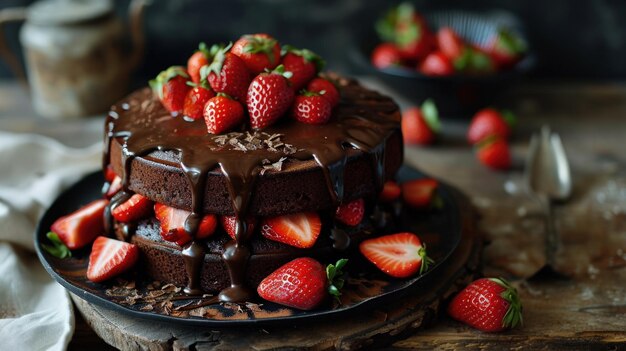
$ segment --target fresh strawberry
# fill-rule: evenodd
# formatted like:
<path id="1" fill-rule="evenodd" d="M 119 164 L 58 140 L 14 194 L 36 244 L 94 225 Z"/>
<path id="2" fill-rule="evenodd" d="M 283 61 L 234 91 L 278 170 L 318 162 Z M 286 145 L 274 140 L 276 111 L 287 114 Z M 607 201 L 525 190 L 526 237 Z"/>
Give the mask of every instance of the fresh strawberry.
<path id="1" fill-rule="evenodd" d="M 327 123 L 331 116 L 332 112 L 331 102 L 320 94 L 307 91 L 304 91 L 296 96 L 291 111 L 292 117 L 300 122 L 310 124 L 323 124 Z"/>
<path id="2" fill-rule="evenodd" d="M 498 332 L 506 329 L 510 329 L 522 324 L 522 305 L 516 289 L 503 279 L 493 278 L 483 278 L 475 281 L 470 284 L 455 296 L 448 306 L 448 314 L 453 318 L 484 332 Z"/>
<path id="3" fill-rule="evenodd" d="M 399 185 L 395 182 L 393 181 L 387 181 L 384 185 L 382 191 L 379 196 L 379 200 L 383 202 L 390 202 L 394 201 L 400 197 L 401 193 L 401 189 Z"/>
<path id="4" fill-rule="evenodd" d="M 406 232 L 401 233 L 392 234 L 366 240 L 359 245 L 359 249 L 363 256 L 379 268 L 383 272 L 395 278 L 404 278 L 412 276 L 418 272 L 422 274 L 427 271 L 429 267 L 434 261 L 427 256 L 426 247 L 421 242 L 417 235 Z"/>
<path id="5" fill-rule="evenodd" d="M 319 215 L 314 212 L 303 212 L 286 215 L 266 218 L 262 221 L 261 228 L 261 234 L 268 239 L 283 243 L 300 248 L 309 248 L 314 245 L 321 231 L 322 224 Z"/>
<path id="6" fill-rule="evenodd" d="M 184 226 L 186 220 L 190 213 L 189 211 L 174 208 L 158 203 L 154 205 L 155 216 L 160 223 L 161 231 L 161 235 L 163 239 L 170 242 L 174 242 L 180 246 L 184 245 L 188 242 L 192 240 L 191 236 L 185 231 Z M 199 225 L 196 235 L 196 239 L 203 239 L 209 237 L 214 233 L 217 226 L 217 219 L 215 215 L 209 214 L 204 216 Z"/>
<path id="7" fill-rule="evenodd" d="M 370 60 L 373 66 L 379 69 L 382 69 L 394 66 L 399 66 L 402 62 L 402 56 L 400 51 L 394 44 L 390 43 L 382 43 L 377 45 L 372 52 Z"/>
<path id="8" fill-rule="evenodd" d="M 433 35 L 428 28 L 423 17 L 416 12 L 411 4 L 407 3 L 403 3 L 389 11 L 381 20 L 377 22 L 376 27 L 379 35 L 383 41 L 395 43 L 399 49 L 401 54 L 404 59 L 414 61 L 422 59 L 433 49 L 435 42 Z"/>
<path id="9" fill-rule="evenodd" d="M 110 199 L 122 189 L 122 180 L 119 176 L 115 175 L 114 178 L 106 189 L 105 198 Z"/>
<path id="10" fill-rule="evenodd" d="M 208 100 L 215 96 L 215 93 L 209 88 L 201 86 L 196 86 L 190 89 L 185 98 L 183 111 L 183 115 L 195 120 L 196 119 L 202 118 L 205 106 Z"/>
<path id="11" fill-rule="evenodd" d="M 51 231 L 56 233 L 61 240 L 68 248 L 72 250 L 81 248 L 92 242 L 97 236 L 104 234 L 104 227 L 103 214 L 109 200 L 101 199 L 92 202 L 85 206 L 70 214 L 57 219 L 51 226 Z"/>
<path id="12" fill-rule="evenodd" d="M 234 240 L 236 240 L 236 216 L 221 216 L 220 221 L 222 226 L 228 235 Z M 249 236 L 253 233 L 255 228 L 257 224 L 257 220 L 256 217 L 250 216 L 246 221 L 247 232 L 247 236 Z"/>
<path id="13" fill-rule="evenodd" d="M 280 59 L 281 49 L 277 40 L 267 34 L 259 33 L 260 34 L 244 35 L 234 43 L 231 52 L 241 58 L 245 63 L 249 71 L 254 75 L 264 72 L 266 69 L 271 70 L 278 66 Z"/>
<path id="14" fill-rule="evenodd" d="M 450 59 L 453 60 L 460 58 L 462 56 L 465 49 L 465 45 L 463 41 L 459 36 L 452 28 L 448 27 L 441 27 L 437 33 L 437 42 L 439 50 Z"/>
<path id="15" fill-rule="evenodd" d="M 162 72 L 154 79 L 150 81 L 150 85 L 154 92 L 159 98 L 164 107 L 171 113 L 176 115 L 183 112 L 185 98 L 188 91 L 192 88 L 186 84 L 189 80 L 189 76 L 183 67 L 179 66 L 173 66 Z"/>
<path id="16" fill-rule="evenodd" d="M 478 144 L 478 152 L 477 156 L 480 162 L 490 168 L 496 170 L 506 170 L 510 168 L 511 164 L 511 157 L 508 144 L 504 139 L 497 137 L 493 138 L 489 138 L 481 143 Z"/>
<path id="17" fill-rule="evenodd" d="M 425 207 L 431 204 L 432 199 L 435 191 L 438 186 L 438 182 L 436 180 L 429 178 L 420 178 L 422 179 L 417 179 L 406 182 L 401 185 L 403 198 L 404 202 L 415 208 Z"/>
<path id="18" fill-rule="evenodd" d="M 339 290 L 343 287 L 344 281 L 342 269 L 348 261 L 345 259 L 341 259 L 334 265 L 329 265 L 326 269 L 317 261 L 308 257 L 302 257 L 291 261 L 280 267 L 262 280 L 257 289 L 259 296 L 265 300 L 298 309 L 305 310 L 310 310 L 320 305 L 329 294 L 338 298 L 341 294 Z"/>
<path id="19" fill-rule="evenodd" d="M 436 51 L 431 53 L 423 60 L 419 66 L 419 71 L 425 75 L 432 76 L 448 76 L 454 74 L 455 69 L 452 62 L 442 51 Z"/>
<path id="20" fill-rule="evenodd" d="M 486 108 L 479 111 L 474 115 L 467 133 L 467 139 L 470 144 L 474 145 L 491 136 L 496 136 L 507 139 L 511 136 L 511 128 L 515 122 L 515 116 L 509 111 L 500 111 L 493 108 Z"/>
<path id="21" fill-rule="evenodd" d="M 326 79 L 317 77 L 310 81 L 306 88 L 307 91 L 319 93 L 330 101 L 331 105 L 333 108 L 339 103 L 340 99 L 340 95 L 339 91 L 335 85 L 330 81 Z"/>
<path id="22" fill-rule="evenodd" d="M 102 282 L 120 274 L 134 266 L 138 260 L 139 256 L 139 250 L 136 245 L 101 236 L 94 241 L 89 258 L 89 262 L 86 277 L 93 282 Z"/>
<path id="23" fill-rule="evenodd" d="M 208 132 L 212 134 L 220 134 L 232 129 L 244 121 L 244 110 L 241 103 L 219 92 L 218 95 L 209 99 L 204 108 L 204 117 Z"/>
<path id="24" fill-rule="evenodd" d="M 134 194 L 126 201 L 118 205 L 112 210 L 111 214 L 117 221 L 126 223 L 129 222 L 133 222 L 144 218 L 152 214 L 153 202 L 147 198 L 139 194 Z"/>
<path id="25" fill-rule="evenodd" d="M 441 128 L 436 107 L 433 101 L 429 99 L 422 104 L 421 108 L 413 107 L 403 112 L 402 116 L 401 125 L 403 138 L 405 143 L 410 144 L 428 145 L 434 142 L 438 133 Z"/>
<path id="26" fill-rule="evenodd" d="M 208 48 L 205 43 L 200 43 L 197 51 L 188 59 L 187 66 L 187 71 L 193 83 L 200 84 L 202 79 L 200 71 L 201 71 L 202 67 L 207 66 L 212 59 L 214 54 L 212 54 Z"/>
<path id="27" fill-rule="evenodd" d="M 365 201 L 361 198 L 339 206 L 336 211 L 335 218 L 340 222 L 349 226 L 356 226 L 361 223 L 364 216 L 365 208 Z"/>
<path id="28" fill-rule="evenodd" d="M 283 56 L 281 63 L 285 68 L 285 70 L 291 72 L 292 76 L 288 78 L 294 91 L 299 91 L 306 86 L 308 82 L 312 80 L 324 67 L 325 63 L 317 54 L 307 49 L 297 49 L 287 45 L 282 48 Z"/>
<path id="29" fill-rule="evenodd" d="M 204 66 L 200 71 L 202 79 L 206 78 L 215 93 L 224 93 L 238 100 L 239 102 L 244 103 L 246 95 L 251 79 L 250 73 L 244 61 L 238 56 L 230 52 L 231 44 L 225 47 L 217 46 L 212 47 L 210 51 L 215 52 L 213 60 L 208 66 Z"/>
<path id="30" fill-rule="evenodd" d="M 284 72 L 284 66 L 280 65 L 272 72 L 262 73 L 255 77 L 249 87 L 247 94 L 247 107 L 252 128 L 257 129 L 265 128 L 275 123 L 290 107 L 294 98 L 294 92 L 289 85 L 287 78 L 291 76 L 291 72 Z"/>
<path id="31" fill-rule="evenodd" d="M 508 30 L 500 29 L 494 37 L 494 38 L 490 40 L 486 50 L 493 60 L 496 66 L 501 69 L 505 69 L 513 67 L 525 53 L 527 49 L 525 42 L 516 34 Z"/>
<path id="32" fill-rule="evenodd" d="M 496 71 L 497 68 L 491 56 L 481 48 L 476 46 L 470 46 L 465 52 L 463 57 L 455 61 L 457 68 L 469 74 L 480 75 L 490 74 Z"/>

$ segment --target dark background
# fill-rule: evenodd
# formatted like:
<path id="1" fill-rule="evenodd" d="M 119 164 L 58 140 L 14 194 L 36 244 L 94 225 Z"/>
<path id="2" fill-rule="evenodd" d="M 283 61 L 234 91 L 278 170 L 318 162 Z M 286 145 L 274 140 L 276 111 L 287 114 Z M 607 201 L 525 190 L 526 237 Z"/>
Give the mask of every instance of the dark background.
<path id="1" fill-rule="evenodd" d="M 135 81 L 139 84 L 171 64 L 183 64 L 201 40 L 209 43 L 234 40 L 243 33 L 266 32 L 278 38 L 281 42 L 312 49 L 322 55 L 329 63 L 328 68 L 355 74 L 359 73 L 348 57 L 360 32 L 371 25 L 382 12 L 399 1 L 319 0 L 208 1 L 194 0 L 166 1 L 154 0 L 146 10 L 145 28 L 147 37 L 147 50 L 144 63 L 136 74 Z M 418 10 L 424 12 L 455 9 L 476 12 L 499 10 L 509 11 L 520 19 L 524 25 L 528 38 L 537 57 L 537 64 L 531 76 L 532 78 L 595 80 L 620 80 L 626 78 L 626 1 L 592 0 L 542 0 L 477 0 L 470 1 L 430 0 L 426 1 L 414 1 Z M 6 31 L 11 47 L 19 49 L 18 39 L 19 24 L 10 24 Z M 0 0 L 0 8 L 28 5 L 33 2 L 28 0 Z M 125 16 L 129 0 L 115 0 L 116 10 L 120 16 Z M 4 63 L 0 61 L 0 79 L 13 77 Z"/>

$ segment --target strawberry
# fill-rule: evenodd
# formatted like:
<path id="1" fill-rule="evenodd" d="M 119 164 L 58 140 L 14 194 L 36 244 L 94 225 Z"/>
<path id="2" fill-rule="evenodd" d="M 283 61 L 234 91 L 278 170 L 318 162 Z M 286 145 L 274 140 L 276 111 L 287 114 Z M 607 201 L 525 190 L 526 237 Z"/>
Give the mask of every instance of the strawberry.
<path id="1" fill-rule="evenodd" d="M 163 239 L 170 242 L 174 242 L 180 246 L 184 245 L 188 242 L 192 240 L 191 236 L 185 231 L 184 226 L 186 219 L 191 213 L 187 211 L 170 207 L 156 202 L 154 206 L 155 216 L 160 223 L 161 231 L 161 235 Z M 215 215 L 211 214 L 207 214 L 202 219 L 195 237 L 198 239 L 203 239 L 209 237 L 214 233 L 217 226 L 217 219 Z"/>
<path id="2" fill-rule="evenodd" d="M 426 247 L 421 242 L 417 235 L 406 232 L 401 233 L 392 234 L 366 240 L 359 245 L 359 249 L 363 256 L 385 273 L 396 278 L 404 278 L 409 277 L 417 273 L 422 274 L 427 271 L 429 267 L 434 261 L 427 256 Z"/>
<path id="3" fill-rule="evenodd" d="M 139 257 L 139 250 L 136 245 L 101 236 L 94 241 L 89 258 L 89 262 L 86 275 L 89 280 L 93 282 L 102 282 L 120 274 L 135 265 Z"/>
<path id="4" fill-rule="evenodd" d="M 252 128 L 257 129 L 265 128 L 275 123 L 290 107 L 294 98 L 294 92 L 289 85 L 287 78 L 291 76 L 291 72 L 284 72 L 284 66 L 280 65 L 272 72 L 262 73 L 255 77 L 249 87 L 247 94 L 247 107 Z"/>
<path id="5" fill-rule="evenodd" d="M 509 30 L 499 29 L 496 35 L 489 42 L 486 49 L 487 52 L 493 60 L 495 65 L 500 69 L 505 69 L 513 67 L 517 63 L 527 50 L 526 43 L 517 35 Z"/>
<path id="6" fill-rule="evenodd" d="M 435 40 L 432 34 L 428 28 L 424 19 L 416 12 L 411 4 L 404 3 L 392 9 L 380 20 L 376 24 L 376 28 L 382 40 L 388 42 L 393 42 L 399 49 L 403 59 L 415 61 L 421 59 L 427 55 L 433 48 Z"/>
<path id="7" fill-rule="evenodd" d="M 440 51 L 450 59 L 453 60 L 460 58 L 462 56 L 465 49 L 465 45 L 463 41 L 459 36 L 452 28 L 448 27 L 441 27 L 437 33 L 437 44 Z"/>
<path id="8" fill-rule="evenodd" d="M 415 208 L 427 207 L 431 203 L 435 191 L 438 186 L 438 182 L 436 180 L 428 178 L 422 178 L 406 182 L 401 185 L 404 202 Z"/>
<path id="9" fill-rule="evenodd" d="M 454 74 L 454 67 L 452 62 L 442 51 L 436 51 L 429 54 L 420 64 L 418 68 L 420 72 L 425 75 L 432 76 L 448 76 Z"/>
<path id="10" fill-rule="evenodd" d="M 401 193 L 401 189 L 399 185 L 395 182 L 393 181 L 388 181 L 384 183 L 383 189 L 379 196 L 379 200 L 383 202 L 390 202 L 394 201 L 400 197 Z"/>
<path id="11" fill-rule="evenodd" d="M 220 221 L 222 226 L 228 235 L 234 240 L 236 240 L 236 216 L 221 216 Z M 251 216 L 246 220 L 247 230 L 247 235 L 248 237 L 253 233 L 257 223 L 256 217 Z"/>
<path id="12" fill-rule="evenodd" d="M 194 120 L 197 119 L 202 118 L 204 110 L 205 105 L 209 99 L 215 96 L 215 93 L 209 88 L 201 86 L 196 86 L 190 89 L 185 98 L 183 111 L 183 115 Z"/>
<path id="13" fill-rule="evenodd" d="M 154 79 L 150 81 L 150 85 L 154 92 L 159 98 L 164 107 L 171 113 L 175 115 L 182 113 L 186 96 L 191 87 L 186 84 L 189 80 L 189 76 L 183 67 L 179 66 L 173 66 L 162 72 Z"/>
<path id="14" fill-rule="evenodd" d="M 511 157 L 508 144 L 504 139 L 497 137 L 489 138 L 478 145 L 478 152 L 477 156 L 480 162 L 490 168 L 496 170 L 506 170 L 510 168 L 511 164 Z"/>
<path id="15" fill-rule="evenodd" d="M 295 100 L 291 109 L 291 116 L 299 122 L 310 124 L 323 124 L 327 123 L 331 116 L 332 112 L 332 107 L 330 101 L 318 93 L 309 92 L 305 90 L 295 97 Z"/>
<path id="16" fill-rule="evenodd" d="M 204 117 L 208 132 L 212 134 L 220 134 L 232 129 L 244 121 L 244 110 L 241 104 L 237 101 L 222 93 L 218 93 L 218 95 L 209 99 L 204 108 Z"/>
<path id="17" fill-rule="evenodd" d="M 235 42 L 232 48 L 231 52 L 241 58 L 245 63 L 249 71 L 254 75 L 264 72 L 266 69 L 271 70 L 278 66 L 280 59 L 281 49 L 277 40 L 267 34 L 259 33 L 260 34 L 244 35 Z"/>
<path id="18" fill-rule="evenodd" d="M 201 71 L 202 67 L 207 66 L 212 59 L 215 53 L 211 53 L 209 49 L 203 41 L 199 46 L 198 50 L 188 59 L 187 66 L 187 71 L 193 83 L 200 84 L 202 79 L 200 71 Z"/>
<path id="19" fill-rule="evenodd" d="M 144 218 L 152 214 L 153 202 L 147 198 L 139 194 L 134 194 L 126 201 L 114 207 L 111 213 L 112 215 L 117 221 L 127 223 L 136 221 Z"/>
<path id="20" fill-rule="evenodd" d="M 230 52 L 231 44 L 227 46 L 213 46 L 210 51 L 215 52 L 213 60 L 208 66 L 204 66 L 200 71 L 202 79 L 206 78 L 215 93 L 224 93 L 236 99 L 242 103 L 245 101 L 247 90 L 251 80 L 251 75 L 244 61 L 236 55 Z"/>
<path id="21" fill-rule="evenodd" d="M 339 91 L 335 85 L 330 81 L 326 79 L 317 77 L 310 81 L 306 88 L 307 91 L 319 93 L 330 101 L 331 105 L 333 108 L 339 103 L 340 99 L 340 95 Z"/>
<path id="22" fill-rule="evenodd" d="M 114 182 L 113 181 L 117 176 L 114 170 L 113 169 L 112 165 L 108 164 L 104 172 L 104 176 L 106 181 L 110 183 L 110 182 Z"/>
<path id="23" fill-rule="evenodd" d="M 308 257 L 302 257 L 293 260 L 280 267 L 262 280 L 257 289 L 259 296 L 265 300 L 298 309 L 305 310 L 310 310 L 320 305 L 329 294 L 337 298 L 341 295 L 340 290 L 344 286 L 344 281 L 342 269 L 348 261 L 345 259 L 341 259 L 334 265 L 329 265 L 326 269 L 317 261 Z"/>
<path id="24" fill-rule="evenodd" d="M 122 189 L 122 180 L 119 176 L 115 175 L 114 178 L 106 189 L 105 198 L 110 199 L 117 193 Z"/>
<path id="25" fill-rule="evenodd" d="M 297 92 L 306 86 L 308 82 L 312 80 L 324 67 L 325 63 L 317 54 L 307 49 L 297 49 L 291 46 L 285 45 L 282 50 L 283 56 L 281 63 L 285 68 L 285 70 L 291 72 L 292 76 L 288 78 L 291 84 L 293 90 Z"/>
<path id="26" fill-rule="evenodd" d="M 377 45 L 372 52 L 370 60 L 373 66 L 379 69 L 387 68 L 393 66 L 397 66 L 401 65 L 402 61 L 402 56 L 400 51 L 394 44 L 390 43 L 382 43 Z"/>
<path id="27" fill-rule="evenodd" d="M 522 324 L 522 305 L 516 289 L 503 279 L 493 278 L 482 278 L 471 283 L 454 297 L 448 306 L 448 314 L 453 318 L 484 332 L 498 332 L 506 329 L 510 329 Z"/>
<path id="28" fill-rule="evenodd" d="M 97 236 L 103 234 L 104 228 L 103 214 L 109 200 L 101 199 L 92 202 L 72 213 L 56 220 L 51 227 L 51 231 L 56 233 L 61 240 L 68 248 L 72 250 L 81 248 L 92 242 Z"/>
<path id="29" fill-rule="evenodd" d="M 422 104 L 421 108 L 415 107 L 410 108 L 403 113 L 401 123 L 403 139 L 408 144 L 414 144 L 427 145 L 434 142 L 437 134 L 440 130 L 441 126 L 439 121 L 437 109 L 433 101 L 429 99 Z"/>
<path id="30" fill-rule="evenodd" d="M 470 74 L 489 74 L 495 72 L 497 68 L 491 56 L 481 48 L 475 46 L 471 46 L 466 52 L 465 57 L 461 58 L 465 60 L 466 62 L 459 61 L 455 62 L 459 67 L 459 68 Z"/>
<path id="31" fill-rule="evenodd" d="M 486 108 L 479 111 L 474 115 L 467 133 L 467 139 L 470 144 L 474 145 L 491 136 L 496 136 L 507 139 L 511 136 L 511 126 L 513 126 L 515 122 L 515 116 L 509 111 L 500 111 L 493 108 Z"/>
<path id="32" fill-rule="evenodd" d="M 365 208 L 365 201 L 361 198 L 345 204 L 340 205 L 336 210 L 335 219 L 344 224 L 351 226 L 356 226 L 361 223 L 364 216 Z"/>
<path id="33" fill-rule="evenodd" d="M 321 231 L 322 224 L 319 215 L 314 212 L 301 212 L 287 215 L 265 218 L 261 224 L 261 234 L 268 239 L 283 243 L 300 248 L 309 248 L 314 245 Z"/>

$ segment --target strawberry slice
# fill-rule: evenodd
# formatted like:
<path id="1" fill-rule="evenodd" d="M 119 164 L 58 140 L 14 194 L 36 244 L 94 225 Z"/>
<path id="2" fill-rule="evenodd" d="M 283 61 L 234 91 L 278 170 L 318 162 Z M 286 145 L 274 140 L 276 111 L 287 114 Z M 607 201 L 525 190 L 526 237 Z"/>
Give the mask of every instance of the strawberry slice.
<path id="1" fill-rule="evenodd" d="M 419 271 L 420 274 L 424 273 L 434 261 L 427 256 L 425 245 L 423 245 L 416 234 L 404 232 L 366 240 L 361 243 L 359 247 L 360 251 L 365 257 L 382 271 L 390 276 L 398 278 L 405 278 L 413 275 Z"/>
<path id="2" fill-rule="evenodd" d="M 108 187 L 106 189 L 105 198 L 110 199 L 122 189 L 122 180 L 119 176 L 115 175 L 114 175 L 113 179 L 110 183 Z"/>
<path id="3" fill-rule="evenodd" d="M 100 236 L 93 242 L 92 250 L 89 259 L 89 263 L 87 271 L 87 278 L 93 282 L 102 282 L 120 274 L 129 269 L 138 261 L 139 255 L 139 250 L 136 245 L 101 236 Z"/>
<path id="4" fill-rule="evenodd" d="M 361 223 L 364 216 L 365 205 L 365 201 L 361 198 L 345 204 L 340 205 L 337 209 L 335 217 L 340 222 L 349 226 L 356 226 Z"/>
<path id="5" fill-rule="evenodd" d="M 283 243 L 300 248 L 309 248 L 314 245 L 321 231 L 321 220 L 318 214 L 314 212 L 303 212 L 288 215 L 266 218 L 264 219 L 261 226 L 261 234 L 268 239 Z"/>
<path id="6" fill-rule="evenodd" d="M 390 202 L 394 201 L 400 197 L 401 193 L 401 189 L 399 185 L 395 182 L 393 181 L 387 181 L 384 185 L 382 191 L 379 196 L 379 200 L 383 202 Z"/>
<path id="7" fill-rule="evenodd" d="M 112 215 L 117 221 L 127 223 L 136 221 L 144 218 L 148 216 L 152 213 L 153 202 L 147 198 L 139 194 L 134 194 L 125 202 L 115 207 L 112 211 Z"/>
<path id="8" fill-rule="evenodd" d="M 222 216 L 220 219 L 222 226 L 228 235 L 234 240 L 236 240 L 235 234 L 236 232 L 236 216 Z M 257 221 L 256 217 L 251 216 L 246 219 L 247 224 L 247 228 L 248 236 L 250 236 L 256 227 Z"/>
<path id="9" fill-rule="evenodd" d="M 104 228 L 103 214 L 109 200 L 101 199 L 92 202 L 85 206 L 70 214 L 57 219 L 51 226 L 51 231 L 56 233 L 64 244 L 71 250 L 82 248 L 93 241 L 97 236 L 103 234 Z"/>
<path id="10" fill-rule="evenodd" d="M 159 203 L 154 204 L 155 217 L 160 221 L 161 235 L 163 239 L 170 242 L 174 242 L 180 246 L 183 246 L 187 243 L 192 240 L 191 236 L 185 231 L 184 226 L 186 219 L 191 213 L 187 211 L 170 207 Z M 196 239 L 203 239 L 209 237 L 214 233 L 217 226 L 217 218 L 214 214 L 209 214 L 204 216 L 198 228 L 196 235 Z"/>
<path id="11" fill-rule="evenodd" d="M 436 180 L 428 178 L 422 178 L 406 182 L 401 185 L 404 202 L 413 207 L 420 208 L 428 206 L 432 200 L 434 192 L 438 186 L 438 182 Z"/>
<path id="12" fill-rule="evenodd" d="M 104 172 L 104 176 L 106 181 L 108 182 L 112 182 L 117 176 L 113 169 L 113 168 L 109 163 L 106 168 Z"/>

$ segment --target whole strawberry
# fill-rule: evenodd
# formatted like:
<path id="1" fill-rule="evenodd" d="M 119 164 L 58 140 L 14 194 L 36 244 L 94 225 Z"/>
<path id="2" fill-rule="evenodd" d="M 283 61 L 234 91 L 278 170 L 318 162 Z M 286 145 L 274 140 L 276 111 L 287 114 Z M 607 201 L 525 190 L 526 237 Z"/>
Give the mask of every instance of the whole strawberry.
<path id="1" fill-rule="evenodd" d="M 334 265 L 329 265 L 326 269 L 317 261 L 308 257 L 301 257 L 287 263 L 269 275 L 259 284 L 257 291 L 260 297 L 268 301 L 298 309 L 305 310 L 310 310 L 320 305 L 329 294 L 338 298 L 340 294 L 339 290 L 343 287 L 344 281 L 342 269 L 348 261 L 345 259 L 340 260 Z"/>
<path id="2" fill-rule="evenodd" d="M 435 42 L 434 36 L 427 27 L 425 19 L 415 11 L 413 5 L 405 2 L 392 9 L 382 18 L 376 24 L 376 29 L 380 37 L 385 41 L 394 43 L 399 49 L 403 59 L 415 61 L 423 58 L 433 49 Z"/>
<path id="3" fill-rule="evenodd" d="M 224 94 L 218 92 L 217 96 L 210 98 L 204 107 L 204 117 L 208 132 L 212 134 L 220 134 L 232 129 L 244 121 L 244 110 L 241 104 Z"/>
<path id="4" fill-rule="evenodd" d="M 419 71 L 425 75 L 432 76 L 448 76 L 454 74 L 455 69 L 452 60 L 446 56 L 442 51 L 436 51 L 431 53 L 420 63 L 418 67 Z"/>
<path id="5" fill-rule="evenodd" d="M 326 79 L 317 77 L 319 78 L 315 78 L 308 83 L 306 90 L 319 93 L 324 97 L 329 100 L 333 108 L 339 103 L 340 99 L 340 95 L 339 91 L 335 85 L 330 81 Z"/>
<path id="6" fill-rule="evenodd" d="M 247 91 L 251 78 L 250 73 L 244 61 L 236 55 L 230 52 L 231 45 L 223 47 L 217 46 L 210 49 L 215 53 L 213 60 L 208 66 L 205 66 L 200 70 L 202 79 L 206 78 L 215 93 L 224 93 L 234 98 L 243 103 L 245 100 Z"/>
<path id="7" fill-rule="evenodd" d="M 511 166 L 511 157 L 509 147 L 507 143 L 504 139 L 497 137 L 490 138 L 478 144 L 478 151 L 477 156 L 481 163 L 495 170 L 508 170 Z"/>
<path id="8" fill-rule="evenodd" d="M 291 88 L 287 79 L 291 74 L 285 71 L 283 66 L 279 65 L 274 71 L 262 73 L 255 77 L 249 87 L 246 101 L 252 129 L 260 129 L 265 128 L 275 123 L 290 107 L 294 98 L 294 92 Z"/>
<path id="9" fill-rule="evenodd" d="M 335 217 L 338 221 L 349 226 L 356 226 L 361 223 L 363 219 L 365 210 L 365 200 L 361 198 L 350 202 L 343 204 L 337 208 L 336 212 Z"/>
<path id="10" fill-rule="evenodd" d="M 215 94 L 209 87 L 203 86 L 196 86 L 189 90 L 185 98 L 183 111 L 183 115 L 187 117 L 195 120 L 196 119 L 202 118 L 206 102 L 211 98 L 215 96 Z"/>
<path id="11" fill-rule="evenodd" d="M 292 117 L 300 122 L 310 124 L 323 124 L 327 123 L 331 116 L 332 112 L 332 107 L 330 101 L 322 96 L 321 94 L 307 91 L 303 91 L 301 94 L 296 96 L 291 111 Z"/>
<path id="12" fill-rule="evenodd" d="M 286 71 L 292 72 L 292 76 L 288 78 L 291 83 L 292 89 L 297 92 L 306 86 L 308 82 L 312 80 L 324 67 L 325 63 L 317 54 L 307 49 L 297 49 L 291 46 L 286 45 L 282 48 L 283 56 L 281 63 L 285 68 Z"/>
<path id="13" fill-rule="evenodd" d="M 179 66 L 173 66 L 161 72 L 157 77 L 149 82 L 149 83 L 155 95 L 156 94 L 165 108 L 172 114 L 177 114 L 182 113 L 184 107 L 184 103 L 187 92 L 192 88 L 186 84 L 189 80 L 189 76 L 183 67 Z"/>
<path id="14" fill-rule="evenodd" d="M 487 51 L 493 60 L 496 66 L 500 69 L 505 69 L 510 68 L 516 64 L 523 56 L 527 50 L 527 45 L 518 35 L 508 30 L 500 29 L 497 33 L 489 42 L 487 46 Z"/>
<path id="15" fill-rule="evenodd" d="M 422 104 L 421 108 L 416 107 L 410 108 L 403 112 L 401 124 L 403 138 L 405 143 L 410 144 L 428 145 L 434 142 L 441 127 L 438 116 L 437 108 L 432 100 L 427 100 Z"/>
<path id="16" fill-rule="evenodd" d="M 205 43 L 200 43 L 197 51 L 188 59 L 187 66 L 187 71 L 192 81 L 198 85 L 201 81 L 201 72 L 202 67 L 207 66 L 212 59 L 215 53 L 211 53 L 209 49 Z"/>
<path id="17" fill-rule="evenodd" d="M 487 332 L 495 332 L 517 327 L 515 326 L 522 324 L 522 305 L 516 290 L 507 282 L 503 279 L 493 278 L 483 278 L 473 282 L 452 299 L 448 307 L 448 314 L 455 319 L 471 326 L 479 330 Z"/>
<path id="18" fill-rule="evenodd" d="M 509 111 L 500 111 L 493 108 L 486 108 L 479 111 L 474 115 L 467 133 L 467 139 L 470 144 L 474 145 L 491 136 L 496 136 L 508 139 L 511 134 L 511 128 L 515 121 L 514 115 Z"/>
<path id="19" fill-rule="evenodd" d="M 241 58 L 245 63 L 250 72 L 255 75 L 265 71 L 266 69 L 271 70 L 278 66 L 280 59 L 281 49 L 277 40 L 267 34 L 260 33 L 258 34 L 244 35 L 236 41 L 232 48 L 231 52 Z"/>
<path id="20" fill-rule="evenodd" d="M 379 69 L 389 68 L 388 67 L 400 65 L 402 62 L 402 55 L 399 49 L 394 44 L 390 43 L 382 43 L 377 45 L 372 52 L 370 60 L 373 66 Z"/>

